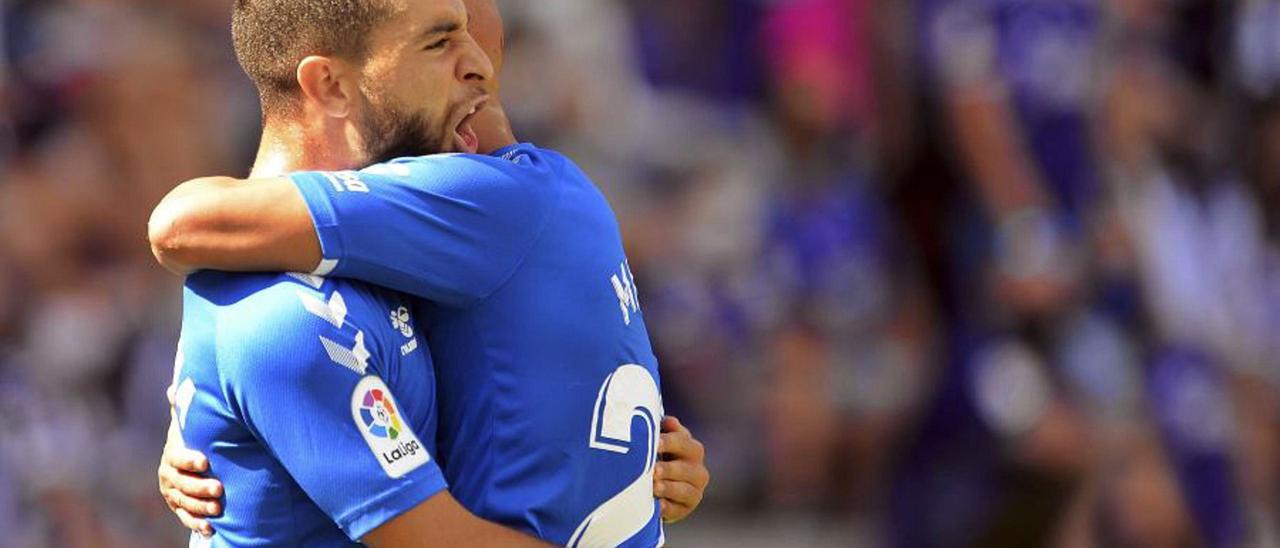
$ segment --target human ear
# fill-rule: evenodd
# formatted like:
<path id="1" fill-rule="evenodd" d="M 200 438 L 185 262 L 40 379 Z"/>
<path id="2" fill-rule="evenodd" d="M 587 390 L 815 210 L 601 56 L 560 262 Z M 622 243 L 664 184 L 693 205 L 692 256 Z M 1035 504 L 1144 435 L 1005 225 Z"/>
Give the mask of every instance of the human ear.
<path id="1" fill-rule="evenodd" d="M 296 76 L 305 102 L 315 107 L 321 112 L 333 117 L 346 118 L 351 112 L 354 98 L 349 85 L 345 81 L 351 73 L 348 67 L 339 60 L 329 57 L 312 55 L 305 58 L 298 64 Z"/>

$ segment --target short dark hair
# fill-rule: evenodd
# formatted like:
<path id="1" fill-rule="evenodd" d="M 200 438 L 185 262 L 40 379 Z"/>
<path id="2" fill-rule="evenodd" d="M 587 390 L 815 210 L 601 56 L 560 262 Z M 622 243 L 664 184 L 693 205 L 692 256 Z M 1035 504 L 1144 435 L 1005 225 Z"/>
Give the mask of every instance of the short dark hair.
<path id="1" fill-rule="evenodd" d="M 368 53 L 368 36 L 375 27 L 393 14 L 393 9 L 388 0 L 235 0 L 232 22 L 232 35 L 235 52 L 241 66 L 258 88 L 264 116 L 271 116 L 293 108 L 300 91 L 296 76 L 298 62 L 310 55 L 338 56 L 361 62 Z"/>

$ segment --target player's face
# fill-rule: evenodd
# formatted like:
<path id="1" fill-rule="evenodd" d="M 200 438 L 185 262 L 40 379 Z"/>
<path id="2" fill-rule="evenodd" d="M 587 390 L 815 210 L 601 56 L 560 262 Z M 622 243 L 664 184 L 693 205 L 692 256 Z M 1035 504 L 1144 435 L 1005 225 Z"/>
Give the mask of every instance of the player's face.
<path id="1" fill-rule="evenodd" d="M 469 25 L 468 30 L 473 38 L 491 62 L 494 73 L 487 88 L 491 94 L 497 94 L 499 89 L 499 82 L 503 60 L 503 52 L 505 44 L 504 33 L 504 26 L 500 12 L 494 0 L 463 0 L 469 15 Z"/>
<path id="2" fill-rule="evenodd" d="M 493 66 L 467 31 L 467 12 L 461 0 L 403 0 L 398 12 L 374 32 L 370 39 L 368 60 L 363 69 L 365 103 L 362 130 L 370 163 L 405 156 L 416 156 L 440 152 L 477 152 L 478 140 L 470 125 L 470 116 L 487 98 L 486 87 L 493 76 Z"/>

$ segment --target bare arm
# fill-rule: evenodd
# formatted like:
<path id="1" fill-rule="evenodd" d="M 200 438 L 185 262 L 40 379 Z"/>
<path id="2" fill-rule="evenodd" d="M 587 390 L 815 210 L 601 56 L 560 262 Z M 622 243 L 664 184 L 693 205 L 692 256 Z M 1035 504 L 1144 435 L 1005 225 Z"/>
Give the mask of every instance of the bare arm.
<path id="1" fill-rule="evenodd" d="M 200 269 L 231 271 L 278 271 L 313 272 L 323 259 L 320 243 L 306 203 L 300 192 L 288 177 L 246 180 L 229 177 L 206 177 L 182 183 L 167 195 L 154 210 L 150 220 L 148 234 L 153 253 L 163 267 L 181 276 Z M 495 100 L 475 115 L 472 124 L 479 137 L 481 152 L 487 154 L 516 142 L 501 104 Z"/>
<path id="2" fill-rule="evenodd" d="M 1024 208 L 1045 206 L 1046 198 L 1043 193 L 1044 184 L 1025 148 L 1025 141 L 1016 125 L 1006 90 L 998 83 L 982 83 L 955 90 L 948 97 L 947 106 L 962 160 L 978 189 L 979 194 L 989 214 L 998 219 Z"/>
<path id="3" fill-rule="evenodd" d="M 227 177 L 209 177 L 189 181 L 178 186 L 164 198 L 154 211 L 150 220 L 148 234 L 153 253 L 159 262 L 170 271 L 184 275 L 203 268 L 229 271 L 287 271 L 312 272 L 322 260 L 320 244 L 307 206 L 300 192 L 290 180 L 284 177 L 249 181 Z"/>
<path id="4" fill-rule="evenodd" d="M 403 514 L 373 530 L 361 540 L 374 547 L 485 546 L 503 547 L 547 546 L 537 539 L 476 517 L 459 504 L 448 491 L 442 491 Z M 221 513 L 218 497 L 222 494 L 222 486 L 216 479 L 201 477 L 195 473 L 208 472 L 208 462 L 202 454 L 185 448 L 175 423 L 171 423 L 160 471 L 160 490 L 170 508 L 186 527 L 207 536 L 214 532 L 206 518 Z"/>
<path id="5" fill-rule="evenodd" d="M 1051 312 L 1067 301 L 1073 289 L 1074 272 L 1067 256 L 1069 243 L 1056 228 L 1052 204 L 1043 175 L 1026 148 L 1026 137 L 1015 122 L 1007 91 L 997 82 L 962 87 L 952 92 L 946 101 L 960 156 L 997 231 L 993 289 L 997 297 L 1018 312 L 1036 315 Z"/>
<path id="6" fill-rule="evenodd" d="M 419 547 L 442 546 L 505 547 L 550 546 L 535 538 L 478 518 L 466 510 L 446 491 L 442 491 L 405 513 L 377 528 L 361 539 L 364 543 L 375 548 L 388 547 Z"/>
<path id="7" fill-rule="evenodd" d="M 656 465 L 654 480 L 655 496 L 660 498 L 662 519 L 667 523 L 674 523 L 685 519 L 699 507 L 711 477 L 705 463 L 705 451 L 701 442 L 676 417 L 665 417 L 661 424 L 662 432 L 659 445 L 660 461 Z M 216 478 L 204 476 L 208 469 L 208 461 L 202 454 L 185 448 L 175 424 L 171 425 L 158 473 L 160 490 L 170 509 L 188 529 L 207 535 L 214 533 L 206 518 L 220 514 L 221 506 L 222 485 Z M 371 534 L 365 541 L 373 539 Z"/>

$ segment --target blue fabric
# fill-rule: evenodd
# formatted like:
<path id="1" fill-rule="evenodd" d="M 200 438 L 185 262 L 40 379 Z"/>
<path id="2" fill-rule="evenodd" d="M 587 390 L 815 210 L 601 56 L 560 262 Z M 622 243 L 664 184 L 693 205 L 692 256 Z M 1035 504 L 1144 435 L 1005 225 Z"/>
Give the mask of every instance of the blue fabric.
<path id="1" fill-rule="evenodd" d="M 596 187 L 572 162 L 557 153 L 523 143 L 487 156 L 451 154 L 398 160 L 353 173 L 300 173 L 293 177 L 313 213 L 326 261 L 336 261 L 335 275 L 355 278 L 421 297 L 416 307 L 436 362 L 440 416 L 439 457 L 455 497 L 475 514 L 560 544 L 656 545 L 662 534 L 657 502 L 652 496 L 651 477 L 661 405 L 659 375 L 614 214 Z"/>
<path id="2" fill-rule="evenodd" d="M 1156 357 L 1149 372 L 1148 387 L 1157 425 L 1171 461 L 1183 495 L 1206 545 L 1215 548 L 1245 545 L 1247 513 L 1236 479 L 1238 474 L 1232 448 L 1236 429 L 1227 383 L 1218 365 L 1204 353 L 1194 348 L 1173 345 L 1162 349 Z"/>
<path id="3" fill-rule="evenodd" d="M 428 451 L 434 450 L 433 373 L 426 348 L 419 348 L 409 312 L 395 293 L 349 281 L 280 274 L 249 275 L 202 272 L 189 277 L 184 294 L 183 330 L 175 376 L 177 403 L 175 409 L 186 445 L 210 457 L 210 474 L 224 483 L 224 513 L 213 520 L 215 545 L 250 546 L 345 546 L 446 488 L 445 479 Z"/>

